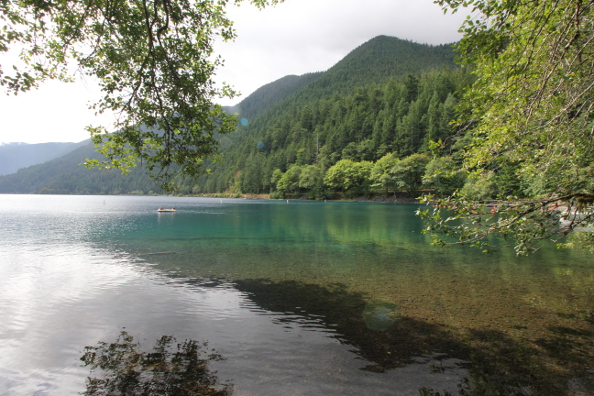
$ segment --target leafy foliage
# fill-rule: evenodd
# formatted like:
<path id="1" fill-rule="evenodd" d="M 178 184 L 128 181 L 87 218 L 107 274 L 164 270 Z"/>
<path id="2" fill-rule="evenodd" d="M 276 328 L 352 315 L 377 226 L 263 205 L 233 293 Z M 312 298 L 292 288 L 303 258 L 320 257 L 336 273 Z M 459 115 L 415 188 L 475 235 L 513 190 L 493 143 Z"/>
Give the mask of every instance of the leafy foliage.
<path id="1" fill-rule="evenodd" d="M 392 153 L 388 153 L 381 158 L 377 161 L 375 163 L 370 173 L 370 178 L 372 182 L 372 187 L 380 188 L 384 191 L 386 196 L 388 195 L 389 191 L 395 191 L 395 184 L 391 172 L 398 160 Z"/>
<path id="2" fill-rule="evenodd" d="M 474 198 L 471 193 L 452 196 L 429 216 L 434 222 L 429 228 L 438 243 L 445 243 L 438 233 L 454 236 L 459 243 L 476 243 L 489 246 L 488 235 L 494 233 L 511 236 L 519 254 L 526 254 L 538 248 L 540 241 L 551 239 L 556 241 L 592 222 L 594 214 L 585 208 L 592 203 L 594 187 L 590 170 L 594 157 L 592 146 L 594 91 L 594 44 L 591 33 L 594 22 L 594 8 L 592 3 L 579 0 L 564 0 L 551 2 L 475 0 L 471 1 L 441 0 L 440 4 L 455 11 L 469 5 L 481 16 L 468 19 L 462 27 L 464 37 L 458 46 L 461 62 L 474 67 L 477 80 L 466 93 L 458 108 L 458 125 L 468 129 L 472 140 L 471 145 L 466 149 L 464 167 L 483 175 L 508 167 L 506 194 L 519 191 L 519 195 L 503 195 L 496 201 L 498 217 L 489 221 L 482 221 L 478 209 L 475 213 L 466 209 Z M 550 209 L 550 205 L 562 205 L 566 207 L 564 214 Z M 444 205 L 459 208 L 444 214 L 439 208 Z M 567 223 L 558 221 L 561 216 L 570 219 Z"/>
<path id="3" fill-rule="evenodd" d="M 391 169 L 390 173 L 393 175 L 395 184 L 398 189 L 405 190 L 414 193 L 416 192 L 422 183 L 423 178 L 429 158 L 423 154 L 416 153 L 411 155 L 396 162 L 395 166 Z"/>
<path id="4" fill-rule="evenodd" d="M 339 161 L 327 170 L 324 180 L 325 184 L 331 187 L 340 189 L 344 192 L 349 192 L 350 194 L 363 195 L 368 194 L 370 175 L 373 164 L 367 161 L 357 162 L 348 159 L 344 159 Z"/>
<path id="5" fill-rule="evenodd" d="M 451 157 L 447 156 L 445 157 L 436 157 L 429 161 L 425 169 L 425 173 L 423 176 L 422 183 L 424 187 L 433 189 L 436 195 L 441 197 L 450 195 L 464 186 L 464 183 L 466 176 L 465 174 Z"/>

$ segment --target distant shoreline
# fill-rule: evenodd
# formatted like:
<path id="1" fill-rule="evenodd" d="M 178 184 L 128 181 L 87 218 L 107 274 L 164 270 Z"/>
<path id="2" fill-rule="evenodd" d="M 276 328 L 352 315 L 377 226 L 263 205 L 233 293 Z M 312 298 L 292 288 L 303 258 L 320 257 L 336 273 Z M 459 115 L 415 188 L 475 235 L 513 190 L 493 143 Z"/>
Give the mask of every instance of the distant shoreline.
<path id="1" fill-rule="evenodd" d="M 388 203 L 421 203 L 419 199 L 404 197 L 396 197 L 392 196 L 386 197 L 383 194 L 370 197 L 362 196 L 358 197 L 337 199 L 329 199 L 324 201 L 347 202 L 365 202 Z M 239 195 L 235 194 L 216 193 L 212 194 L 190 195 L 190 196 L 210 198 L 236 198 L 272 200 L 289 200 L 312 201 L 316 201 L 308 198 L 307 195 L 302 195 L 298 197 L 294 196 L 276 199 L 271 199 L 269 194 L 243 194 Z"/>
<path id="2" fill-rule="evenodd" d="M 270 198 L 270 194 L 232 194 L 220 193 L 193 195 L 155 194 L 151 195 L 139 194 L 68 194 L 58 193 L 54 194 L 50 193 L 4 193 L 0 192 L 0 195 L 43 195 L 52 196 L 56 195 L 79 196 L 120 196 L 143 197 L 185 197 L 208 198 L 233 199 L 250 199 L 271 200 L 312 201 L 321 201 L 321 200 L 309 199 L 306 195 L 285 197 L 276 199 Z M 358 202 L 381 203 L 410 204 L 420 204 L 421 200 L 405 197 L 393 197 L 395 196 L 385 197 L 384 194 L 370 197 L 362 196 L 350 198 L 339 198 L 323 200 L 327 202 Z"/>

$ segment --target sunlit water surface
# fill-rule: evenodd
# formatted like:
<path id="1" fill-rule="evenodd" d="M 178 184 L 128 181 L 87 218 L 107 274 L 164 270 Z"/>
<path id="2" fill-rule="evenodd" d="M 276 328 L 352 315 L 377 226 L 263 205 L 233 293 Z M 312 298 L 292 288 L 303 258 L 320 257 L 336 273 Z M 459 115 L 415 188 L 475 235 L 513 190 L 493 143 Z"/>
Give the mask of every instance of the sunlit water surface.
<path id="1" fill-rule="evenodd" d="M 594 347 L 594 262 L 588 254 L 546 248 L 528 259 L 517 259 L 510 249 L 487 255 L 465 248 L 445 249 L 430 246 L 411 205 L 152 197 L 0 195 L 0 395 L 68 395 L 84 391 L 89 370 L 79 362 L 85 346 L 114 341 L 123 328 L 148 348 L 163 335 L 206 341 L 227 359 L 210 363 L 220 380 L 233 382 L 236 395 L 417 395 L 422 388 L 455 393 L 468 382 L 478 389 L 500 387 L 501 394 L 563 394 L 591 388 Z M 160 206 L 178 208 L 176 213 L 155 213 Z"/>

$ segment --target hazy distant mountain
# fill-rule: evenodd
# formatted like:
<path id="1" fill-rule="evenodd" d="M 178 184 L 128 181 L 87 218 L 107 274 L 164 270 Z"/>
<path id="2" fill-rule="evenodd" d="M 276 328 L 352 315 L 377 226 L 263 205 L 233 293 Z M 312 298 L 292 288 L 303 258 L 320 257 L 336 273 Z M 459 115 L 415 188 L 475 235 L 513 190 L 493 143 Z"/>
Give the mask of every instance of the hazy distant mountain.
<path id="1" fill-rule="evenodd" d="M 95 169 L 88 169 L 82 165 L 86 158 L 103 158 L 96 151 L 95 147 L 89 140 L 78 143 L 78 147 L 64 155 L 42 164 L 33 165 L 22 169 L 13 174 L 0 176 L 0 193 L 28 193 L 67 194 L 142 194 L 149 195 L 153 193 L 162 193 L 161 189 L 156 186 L 155 182 L 147 176 L 143 169 L 133 169 L 130 175 L 123 175 L 117 169 L 112 172 Z"/>
<path id="2" fill-rule="evenodd" d="M 19 169 L 33 165 L 43 163 L 62 156 L 86 143 L 82 142 L 79 143 L 42 143 L 38 144 L 16 143 L 11 143 L 0 145 L 0 175 L 5 175 L 14 173 Z"/>

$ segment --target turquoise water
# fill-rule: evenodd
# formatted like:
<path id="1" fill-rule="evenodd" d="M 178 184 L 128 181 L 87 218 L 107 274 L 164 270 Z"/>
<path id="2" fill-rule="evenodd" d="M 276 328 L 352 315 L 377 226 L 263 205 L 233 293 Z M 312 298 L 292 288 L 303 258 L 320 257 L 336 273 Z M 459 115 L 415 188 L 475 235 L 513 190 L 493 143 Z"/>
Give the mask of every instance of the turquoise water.
<path id="1" fill-rule="evenodd" d="M 123 327 L 147 346 L 163 335 L 207 341 L 227 360 L 212 363 L 220 378 L 232 382 L 238 395 L 330 394 L 377 395 L 417 395 L 422 388 L 454 392 L 468 379 L 481 395 L 481 386 L 509 394 L 528 388 L 534 394 L 567 394 L 571 387 L 588 389 L 594 344 L 594 260 L 588 254 L 546 248 L 527 259 L 517 259 L 510 249 L 487 255 L 468 248 L 444 249 L 430 246 L 428 237 L 421 233 L 422 224 L 414 215 L 415 205 L 158 197 L 48 196 L 1 195 L 0 208 L 0 395 L 65 395 L 83 391 L 88 370 L 77 361 L 85 346 L 115 339 Z M 178 208 L 176 213 L 155 213 L 158 206 Z"/>

